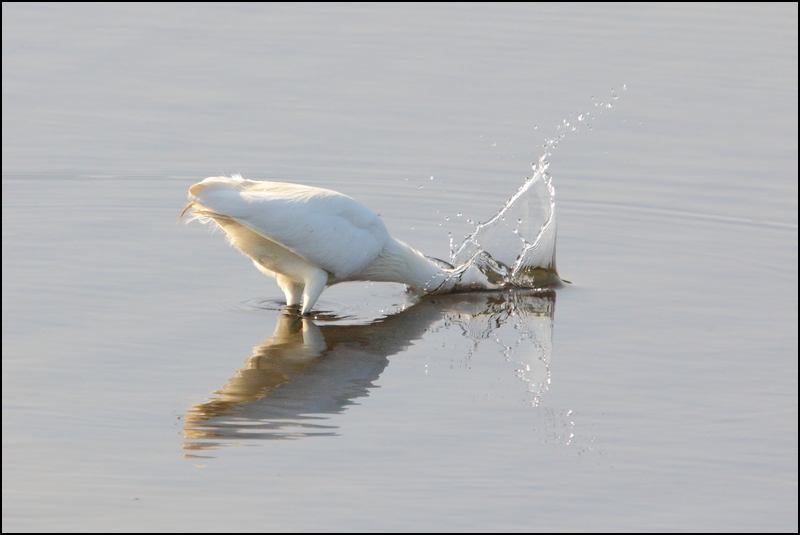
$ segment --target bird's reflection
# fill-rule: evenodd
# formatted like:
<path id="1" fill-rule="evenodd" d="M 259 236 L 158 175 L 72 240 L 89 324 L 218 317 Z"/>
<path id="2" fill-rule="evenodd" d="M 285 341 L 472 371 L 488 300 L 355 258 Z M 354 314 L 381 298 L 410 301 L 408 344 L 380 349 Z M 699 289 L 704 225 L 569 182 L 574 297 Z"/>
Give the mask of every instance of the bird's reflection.
<path id="1" fill-rule="evenodd" d="M 183 428 L 186 450 L 216 449 L 221 446 L 240 443 L 245 439 L 283 439 L 336 434 L 337 427 L 328 422 L 330 415 L 342 412 L 359 398 L 365 398 L 389 362 L 388 357 L 402 352 L 431 329 L 460 329 L 473 343 L 473 352 L 484 339 L 502 345 L 507 359 L 519 362 L 518 376 L 528 383 L 535 404 L 549 380 L 549 362 L 552 337 L 555 292 L 538 293 L 515 291 L 500 292 L 481 292 L 422 297 L 413 305 L 397 313 L 363 325 L 315 324 L 312 320 L 287 311 L 280 317 L 274 333 L 255 349 L 242 368 L 207 402 L 193 406 L 186 414 Z M 524 339 L 531 339 L 535 350 L 514 351 Z"/>

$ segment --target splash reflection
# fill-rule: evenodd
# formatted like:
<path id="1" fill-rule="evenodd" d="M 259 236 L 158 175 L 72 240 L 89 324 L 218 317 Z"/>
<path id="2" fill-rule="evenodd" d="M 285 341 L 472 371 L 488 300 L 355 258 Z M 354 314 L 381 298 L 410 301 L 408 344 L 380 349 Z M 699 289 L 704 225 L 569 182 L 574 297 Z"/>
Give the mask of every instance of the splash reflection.
<path id="1" fill-rule="evenodd" d="M 362 325 L 316 324 L 310 319 L 286 311 L 279 319 L 274 334 L 254 349 L 242 368 L 206 402 L 192 407 L 187 411 L 183 424 L 184 449 L 196 452 L 241 444 L 246 440 L 287 439 L 336 435 L 338 427 L 330 422 L 331 416 L 343 412 L 361 398 L 366 398 L 389 362 L 388 357 L 402 352 L 429 332 L 437 332 L 443 329 L 459 329 L 471 342 L 472 348 L 466 356 L 470 359 L 479 346 L 487 340 L 500 345 L 507 361 L 516 362 L 517 376 L 526 383 L 532 404 L 536 405 L 549 384 L 549 363 L 551 354 L 555 292 L 495 291 L 421 297 L 415 304 L 395 314 Z"/>

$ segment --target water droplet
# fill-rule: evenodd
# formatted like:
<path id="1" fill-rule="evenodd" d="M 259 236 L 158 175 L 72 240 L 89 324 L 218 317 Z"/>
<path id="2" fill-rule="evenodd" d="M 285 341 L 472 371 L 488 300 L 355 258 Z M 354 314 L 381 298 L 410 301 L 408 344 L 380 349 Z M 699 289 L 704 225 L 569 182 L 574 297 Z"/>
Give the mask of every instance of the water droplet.
<path id="1" fill-rule="evenodd" d="M 625 84 L 623 84 L 623 89 L 624 91 L 627 90 L 627 85 Z"/>
<path id="2" fill-rule="evenodd" d="M 423 189 L 424 187 L 423 185 L 419 185 L 418 188 L 419 189 Z"/>
<path id="3" fill-rule="evenodd" d="M 460 213 L 459 211 L 457 214 L 457 217 L 461 217 L 462 215 L 461 211 Z"/>
<path id="4" fill-rule="evenodd" d="M 578 120 L 579 122 L 584 120 L 584 118 L 585 118 L 583 114 L 582 114 L 578 116 Z"/>
<path id="5" fill-rule="evenodd" d="M 434 181 L 434 178 L 432 174 L 430 177 L 431 182 L 433 179 Z"/>
<path id="6" fill-rule="evenodd" d="M 492 147 L 496 147 L 497 145 L 497 143 L 496 142 L 492 142 L 491 145 Z"/>
<path id="7" fill-rule="evenodd" d="M 449 219 L 449 216 L 445 216 L 445 220 L 448 221 L 449 221 L 450 217 Z"/>

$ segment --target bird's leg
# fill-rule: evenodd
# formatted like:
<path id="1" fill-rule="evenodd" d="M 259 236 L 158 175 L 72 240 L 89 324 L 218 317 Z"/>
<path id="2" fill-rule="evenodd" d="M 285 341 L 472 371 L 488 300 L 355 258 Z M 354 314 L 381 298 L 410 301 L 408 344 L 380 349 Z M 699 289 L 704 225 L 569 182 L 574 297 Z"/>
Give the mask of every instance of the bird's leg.
<path id="1" fill-rule="evenodd" d="M 305 275 L 305 285 L 303 291 L 302 309 L 301 310 L 302 315 L 307 315 L 316 302 L 321 293 L 324 289 L 328 280 L 328 272 L 322 269 L 316 268 L 312 268 L 311 267 Z"/>
<path id="2" fill-rule="evenodd" d="M 276 274 L 277 283 L 284 293 L 286 298 L 286 304 L 289 306 L 299 305 L 301 302 L 301 298 L 303 294 L 303 285 L 290 279 L 282 274 Z"/>

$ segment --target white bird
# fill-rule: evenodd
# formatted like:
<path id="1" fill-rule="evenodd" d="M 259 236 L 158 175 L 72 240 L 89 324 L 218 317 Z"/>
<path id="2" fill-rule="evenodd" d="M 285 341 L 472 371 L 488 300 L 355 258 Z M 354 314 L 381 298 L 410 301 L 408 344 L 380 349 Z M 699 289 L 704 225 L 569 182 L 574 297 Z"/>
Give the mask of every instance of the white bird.
<path id="1" fill-rule="evenodd" d="M 321 188 L 278 182 L 245 180 L 236 175 L 232 177 L 210 177 L 189 187 L 189 203 L 181 214 L 181 218 L 191 207 L 193 218 L 205 222 L 212 221 L 224 230 L 230 243 L 251 259 L 260 271 L 276 278 L 289 306 L 301 305 L 301 313 L 307 316 L 325 287 L 345 281 L 378 281 L 403 283 L 423 293 L 440 291 L 449 286 L 451 266 L 439 260 L 429 258 L 402 242 L 391 237 L 379 216 L 363 204 L 341 193 Z"/>

